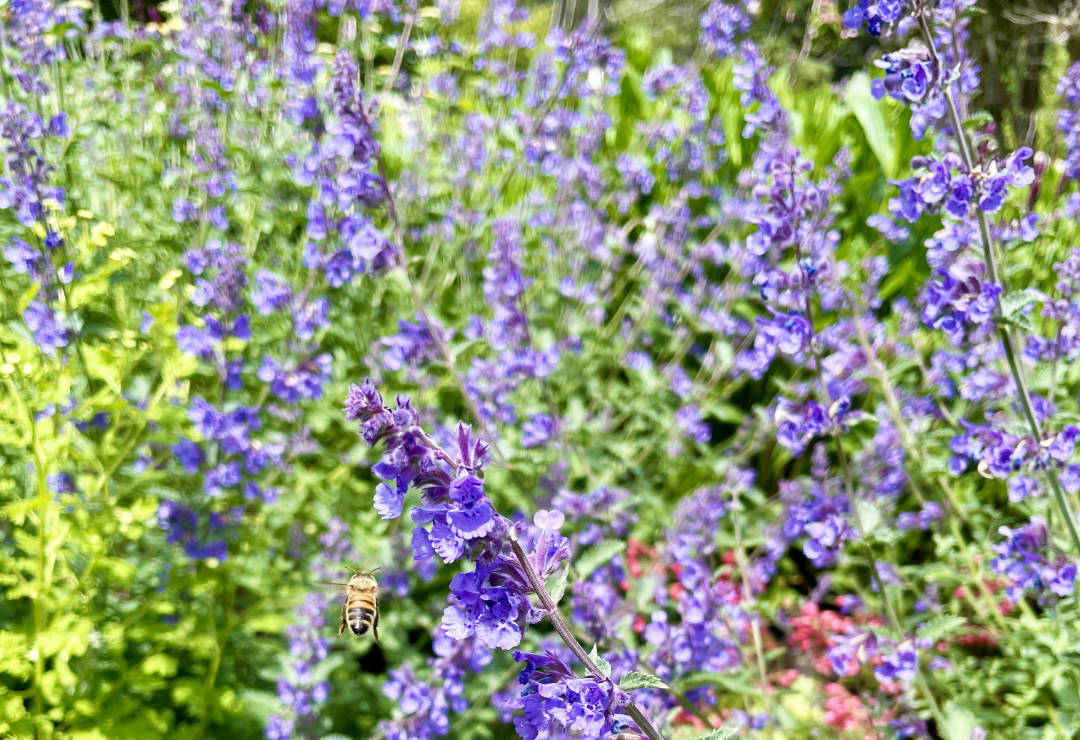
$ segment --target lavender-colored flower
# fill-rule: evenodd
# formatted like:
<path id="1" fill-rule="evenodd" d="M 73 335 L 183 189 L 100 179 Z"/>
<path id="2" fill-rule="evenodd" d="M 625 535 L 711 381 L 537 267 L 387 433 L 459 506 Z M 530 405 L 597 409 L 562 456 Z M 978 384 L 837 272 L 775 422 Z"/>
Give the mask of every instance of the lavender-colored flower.
<path id="1" fill-rule="evenodd" d="M 1071 594 L 1075 591 L 1076 565 L 1063 555 L 1055 554 L 1055 550 L 1050 545 L 1045 521 L 1034 516 L 1028 524 L 1016 529 L 1003 526 L 999 528 L 999 533 L 1006 538 L 1003 542 L 990 546 L 998 556 L 991 561 L 991 567 L 994 572 L 1005 576 L 1011 581 L 1005 592 L 1013 602 L 1022 598 L 1025 591 L 1032 590 L 1041 601 L 1049 601 L 1048 592 L 1062 598 Z"/>
<path id="2" fill-rule="evenodd" d="M 556 423 L 553 417 L 547 414 L 537 414 L 523 423 L 522 428 L 521 446 L 526 449 L 545 445 L 556 435 Z"/>
<path id="3" fill-rule="evenodd" d="M 192 475 L 196 474 L 199 470 L 205 458 L 202 448 L 198 444 L 187 438 L 181 438 L 177 444 L 173 446 L 172 452 L 187 474 Z"/>
<path id="4" fill-rule="evenodd" d="M 721 0 L 713 0 L 700 18 L 700 44 L 719 57 L 723 58 L 734 55 L 736 48 L 736 37 L 747 32 L 750 26 L 750 20 L 740 2 L 725 2 Z"/>
<path id="5" fill-rule="evenodd" d="M 909 683 L 915 680 L 918 670 L 918 656 L 914 643 L 906 642 L 894 647 L 893 651 L 882 656 L 882 661 L 874 668 L 874 674 L 878 681 L 883 682 L 900 681 Z"/>
<path id="6" fill-rule="evenodd" d="M 875 36 L 880 35 L 884 25 L 896 22 L 901 18 L 905 4 L 905 0 L 858 0 L 857 5 L 851 7 L 845 11 L 843 18 L 844 26 L 850 29 L 859 29 L 865 24 L 868 33 Z"/>
<path id="7" fill-rule="evenodd" d="M 288 305 L 292 296 L 291 289 L 286 281 L 276 275 L 265 270 L 260 270 L 255 276 L 255 288 L 252 298 L 253 304 L 260 315 L 266 316 L 270 315 L 276 310 Z"/>
<path id="8" fill-rule="evenodd" d="M 49 355 L 54 355 L 58 349 L 65 347 L 68 343 L 68 333 L 51 308 L 44 304 L 36 301 L 31 301 L 23 313 L 23 319 L 28 329 L 33 333 L 35 341 L 42 351 Z"/>

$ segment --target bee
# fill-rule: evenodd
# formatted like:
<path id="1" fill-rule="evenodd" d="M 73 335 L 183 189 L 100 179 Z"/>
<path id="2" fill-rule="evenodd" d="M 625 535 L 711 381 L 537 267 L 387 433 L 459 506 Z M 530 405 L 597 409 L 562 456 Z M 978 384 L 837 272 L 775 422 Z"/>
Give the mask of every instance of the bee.
<path id="1" fill-rule="evenodd" d="M 346 584 L 335 583 L 329 584 L 345 588 L 345 598 L 342 606 L 341 619 L 338 635 L 340 637 L 347 625 L 354 635 L 364 635 L 371 627 L 376 642 L 378 642 L 378 633 L 379 613 L 377 596 L 381 589 L 373 575 L 376 569 L 372 571 L 355 573 Z"/>

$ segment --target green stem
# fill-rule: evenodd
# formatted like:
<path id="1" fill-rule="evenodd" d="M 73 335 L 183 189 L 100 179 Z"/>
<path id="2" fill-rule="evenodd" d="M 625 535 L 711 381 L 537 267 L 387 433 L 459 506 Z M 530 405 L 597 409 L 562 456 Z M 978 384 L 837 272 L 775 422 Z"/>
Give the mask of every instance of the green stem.
<path id="1" fill-rule="evenodd" d="M 235 588 L 233 581 L 229 579 L 226 586 L 223 612 L 224 620 L 222 627 L 218 628 L 217 621 L 212 608 L 211 613 L 211 621 L 214 628 L 215 644 L 215 651 L 213 655 L 204 688 L 204 714 L 200 727 L 200 737 L 205 736 L 211 717 L 210 708 L 214 698 L 214 689 L 231 629 L 232 625 L 231 616 L 233 612 L 235 600 Z"/>
<path id="2" fill-rule="evenodd" d="M 743 545 L 739 513 L 741 509 L 738 488 L 736 487 L 733 494 L 733 503 L 732 512 L 736 543 L 735 554 L 736 564 L 739 569 L 742 584 L 743 598 L 748 608 L 752 602 L 752 594 L 749 582 L 748 569 L 748 564 Z M 769 690 L 767 675 L 767 670 L 759 621 L 756 615 L 751 615 L 752 634 L 756 659 L 761 682 L 761 687 L 765 700 L 767 713 L 772 714 L 772 696 Z"/>

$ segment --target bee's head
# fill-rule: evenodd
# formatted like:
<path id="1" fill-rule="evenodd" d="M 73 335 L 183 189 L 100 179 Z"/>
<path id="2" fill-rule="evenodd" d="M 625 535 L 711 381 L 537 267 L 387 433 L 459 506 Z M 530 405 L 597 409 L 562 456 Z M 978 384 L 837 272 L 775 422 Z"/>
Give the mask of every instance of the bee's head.
<path id="1" fill-rule="evenodd" d="M 349 587 L 357 589 L 366 590 L 376 589 L 378 586 L 376 579 L 369 573 L 365 572 L 363 573 L 358 573 L 352 576 L 349 581 Z"/>

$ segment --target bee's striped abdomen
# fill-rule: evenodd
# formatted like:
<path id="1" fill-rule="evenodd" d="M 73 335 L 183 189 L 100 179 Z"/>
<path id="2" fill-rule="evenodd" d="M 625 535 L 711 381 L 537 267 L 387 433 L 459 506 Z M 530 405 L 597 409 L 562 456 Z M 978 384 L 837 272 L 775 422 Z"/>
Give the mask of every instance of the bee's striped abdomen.
<path id="1" fill-rule="evenodd" d="M 347 624 L 351 632 L 358 636 L 366 633 L 370 628 L 373 632 L 377 643 L 379 618 L 377 598 L 379 587 L 377 582 L 370 572 L 362 572 L 354 575 L 345 586 L 345 600 L 342 606 L 339 636 L 343 633 Z"/>
<path id="2" fill-rule="evenodd" d="M 377 603 L 375 598 L 372 594 L 364 593 L 354 593 L 349 595 L 346 605 L 346 620 L 351 631 L 357 635 L 364 635 L 371 626 L 377 617 Z"/>

